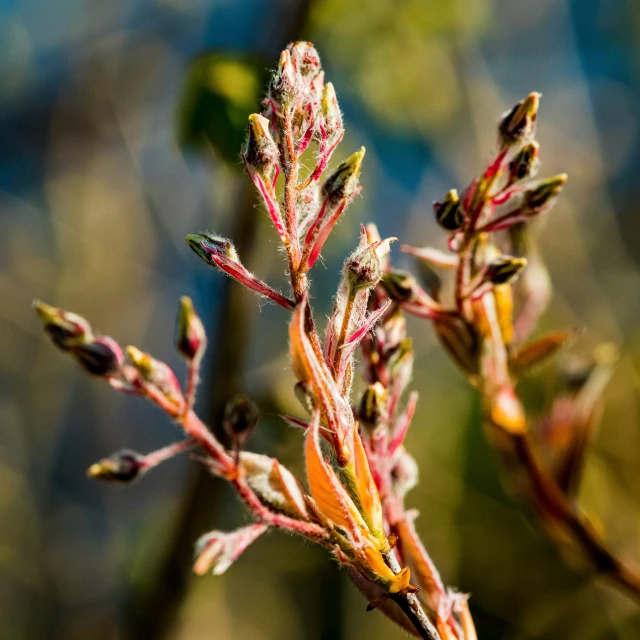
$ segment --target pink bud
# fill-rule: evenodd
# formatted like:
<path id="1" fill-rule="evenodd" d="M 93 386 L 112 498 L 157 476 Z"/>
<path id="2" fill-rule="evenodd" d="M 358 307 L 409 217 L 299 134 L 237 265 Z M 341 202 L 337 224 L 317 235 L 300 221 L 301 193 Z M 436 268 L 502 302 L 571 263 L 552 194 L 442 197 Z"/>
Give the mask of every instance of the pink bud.
<path id="1" fill-rule="evenodd" d="M 205 351 L 207 342 L 206 335 L 202 322 L 194 309 L 191 299 L 186 296 L 182 296 L 176 326 L 176 347 L 179 353 L 188 360 L 200 360 Z"/>

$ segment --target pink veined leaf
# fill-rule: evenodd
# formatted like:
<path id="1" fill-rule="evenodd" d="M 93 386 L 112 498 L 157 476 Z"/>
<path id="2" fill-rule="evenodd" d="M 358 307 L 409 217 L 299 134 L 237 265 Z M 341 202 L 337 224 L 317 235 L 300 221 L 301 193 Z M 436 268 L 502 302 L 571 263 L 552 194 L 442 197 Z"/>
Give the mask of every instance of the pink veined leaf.
<path id="1" fill-rule="evenodd" d="M 388 451 L 388 456 L 392 457 L 394 454 L 403 443 L 414 415 L 418 399 L 418 393 L 414 391 L 409 396 L 406 408 L 403 414 L 400 418 L 393 432 L 392 438 L 389 444 Z"/>
<path id="2" fill-rule="evenodd" d="M 342 380 L 349 362 L 355 350 L 360 342 L 369 331 L 371 331 L 382 316 L 387 310 L 391 304 L 391 300 L 387 300 L 386 302 L 368 316 L 363 324 L 346 340 L 345 344 L 340 347 L 342 350 L 339 369 L 337 379 Z"/>
<path id="3" fill-rule="evenodd" d="M 295 306 L 294 302 L 269 286 L 249 272 L 245 267 L 221 254 L 211 253 L 211 258 L 221 270 L 236 279 L 245 286 L 270 299 L 289 310 L 293 310 Z"/>
<path id="4" fill-rule="evenodd" d="M 324 244 L 340 216 L 348 205 L 352 198 L 348 200 L 345 198 L 336 209 L 319 231 L 314 241 L 308 257 L 306 268 L 310 270 L 320 254 Z M 359 189 L 352 195 L 355 197 L 360 189 Z"/>
<path id="5" fill-rule="evenodd" d="M 311 225 L 305 237 L 304 244 L 305 247 L 314 241 L 317 230 L 319 226 L 322 222 L 325 216 L 328 202 L 328 198 L 325 198 L 318 212 L 315 216 L 315 219 Z"/>
<path id="6" fill-rule="evenodd" d="M 248 173 L 252 181 L 260 193 L 265 203 L 267 210 L 272 221 L 280 238 L 286 243 L 289 241 L 284 227 L 281 214 L 278 205 L 274 200 L 262 177 L 255 171 L 251 170 L 245 163 Z M 277 172 L 274 178 L 274 185 L 277 178 Z"/>

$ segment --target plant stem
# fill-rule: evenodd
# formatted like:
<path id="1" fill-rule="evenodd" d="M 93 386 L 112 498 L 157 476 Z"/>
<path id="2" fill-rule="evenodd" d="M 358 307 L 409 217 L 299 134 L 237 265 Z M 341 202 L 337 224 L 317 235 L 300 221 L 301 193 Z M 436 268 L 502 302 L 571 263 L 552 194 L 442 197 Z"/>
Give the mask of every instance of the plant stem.
<path id="1" fill-rule="evenodd" d="M 527 473 L 534 493 L 535 504 L 543 515 L 562 525 L 592 562 L 599 573 L 608 577 L 618 586 L 626 590 L 636 599 L 640 599 L 640 574 L 636 568 L 631 568 L 618 558 L 609 550 L 601 537 L 590 522 L 578 508 L 570 503 L 548 471 L 543 465 L 530 434 L 509 435 L 515 455 Z"/>
<path id="2" fill-rule="evenodd" d="M 434 625 L 431 623 L 423 609 L 416 595 L 412 593 L 404 594 L 393 594 L 391 597 L 399 606 L 412 623 L 419 634 L 421 638 L 428 640 L 442 640 Z M 400 565 L 393 550 L 388 553 L 383 555 L 388 565 L 395 574 L 400 573 L 401 569 Z"/>

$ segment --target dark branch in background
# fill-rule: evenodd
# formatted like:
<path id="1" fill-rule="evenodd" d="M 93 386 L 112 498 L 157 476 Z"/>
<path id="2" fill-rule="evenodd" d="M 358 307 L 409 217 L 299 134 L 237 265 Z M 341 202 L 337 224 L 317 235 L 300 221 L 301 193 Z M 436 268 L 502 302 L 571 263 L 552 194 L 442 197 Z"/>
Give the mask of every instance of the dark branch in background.
<path id="1" fill-rule="evenodd" d="M 203 467 L 199 465 L 194 467 L 184 494 L 180 501 L 181 507 L 166 543 L 163 560 L 155 564 L 155 572 L 141 584 L 134 587 L 128 600 L 121 630 L 123 637 L 150 640 L 169 637 L 176 624 L 179 612 L 187 594 L 192 572 L 194 543 L 201 534 L 211 528 L 212 521 L 219 505 L 223 481 L 214 477 Z M 256 308 L 253 296 L 229 278 L 222 283 L 223 291 L 215 310 L 218 327 L 212 346 L 209 400 L 207 422 L 217 435 L 221 429 L 222 417 L 226 402 L 240 390 L 244 358 Z M 235 222 L 230 234 L 247 267 L 252 270 L 259 236 L 259 218 L 263 213 L 256 205 L 255 189 L 247 180 L 243 185 L 237 210 L 234 215 Z M 286 9 L 288 19 L 280 29 L 278 23 L 260 49 L 272 55 L 290 40 L 300 39 L 308 19 L 311 0 L 301 0 L 281 7 L 280 15 Z M 333 619 L 326 622 L 326 629 L 317 629 L 316 638 L 339 639 L 341 600 L 339 593 L 340 577 L 334 566 L 326 562 L 326 572 L 331 574 L 322 578 L 325 593 L 331 607 Z M 316 620 L 321 621 L 330 617 L 320 615 Z"/>

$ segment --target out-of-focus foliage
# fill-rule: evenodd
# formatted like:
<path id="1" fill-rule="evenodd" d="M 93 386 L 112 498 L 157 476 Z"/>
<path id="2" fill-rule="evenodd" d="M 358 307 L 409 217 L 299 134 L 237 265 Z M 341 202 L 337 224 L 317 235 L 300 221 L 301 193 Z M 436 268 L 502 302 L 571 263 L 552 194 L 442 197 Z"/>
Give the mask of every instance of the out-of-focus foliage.
<path id="1" fill-rule="evenodd" d="M 191 63 L 186 73 L 185 85 L 178 111 L 178 140 L 184 148 L 200 150 L 214 149 L 228 165 L 241 167 L 239 160 L 239 150 L 244 140 L 246 127 L 246 114 L 257 111 L 267 80 L 266 65 L 263 59 L 249 56 L 234 56 L 221 53 L 202 54 Z"/>
<path id="2" fill-rule="evenodd" d="M 464 3 L 447 0 L 438 0 L 426 3 L 420 0 L 397 2 L 393 0 L 321 0 L 314 5 L 313 26 L 325 42 L 326 58 L 349 74 L 352 94 L 365 103 L 377 120 L 403 133 L 419 132 L 424 135 L 433 134 L 435 127 L 449 127 L 455 119 L 463 96 L 457 61 L 460 45 L 476 41 L 489 28 L 491 19 L 491 0 Z"/>

